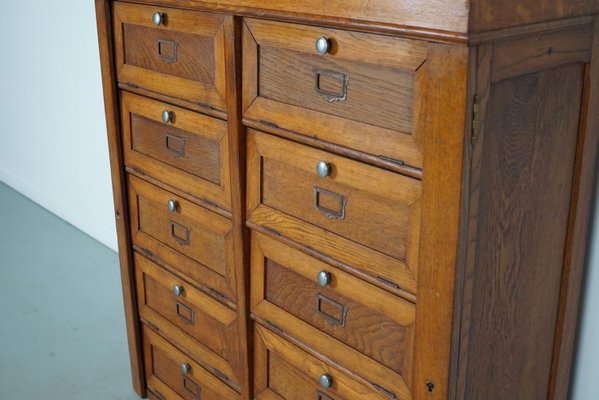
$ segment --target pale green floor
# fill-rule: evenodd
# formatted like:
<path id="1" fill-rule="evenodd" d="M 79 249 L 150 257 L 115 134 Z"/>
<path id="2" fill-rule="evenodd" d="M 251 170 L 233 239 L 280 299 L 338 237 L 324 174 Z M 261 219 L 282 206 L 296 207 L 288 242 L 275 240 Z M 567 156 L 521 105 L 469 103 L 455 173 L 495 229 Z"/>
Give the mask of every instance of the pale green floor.
<path id="1" fill-rule="evenodd" d="M 114 252 L 6 186 L 0 183 L 0 400 L 71 400 L 138 399 L 131 388 L 117 256 Z"/>

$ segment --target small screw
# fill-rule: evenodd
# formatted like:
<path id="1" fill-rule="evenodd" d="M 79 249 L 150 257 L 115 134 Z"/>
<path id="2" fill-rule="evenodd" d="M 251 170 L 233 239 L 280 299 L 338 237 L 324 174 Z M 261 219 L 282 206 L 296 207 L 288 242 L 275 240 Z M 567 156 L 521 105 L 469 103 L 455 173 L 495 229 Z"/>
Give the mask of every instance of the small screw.
<path id="1" fill-rule="evenodd" d="M 433 393 L 434 393 L 435 386 L 433 382 L 429 381 L 427 381 L 426 384 L 427 392 L 432 394 Z"/>

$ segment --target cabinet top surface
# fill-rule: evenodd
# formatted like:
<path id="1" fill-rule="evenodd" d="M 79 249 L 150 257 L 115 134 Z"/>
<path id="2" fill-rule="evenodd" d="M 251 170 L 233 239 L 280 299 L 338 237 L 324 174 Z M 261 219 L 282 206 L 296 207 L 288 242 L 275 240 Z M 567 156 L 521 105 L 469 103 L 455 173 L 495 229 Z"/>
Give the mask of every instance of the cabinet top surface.
<path id="1" fill-rule="evenodd" d="M 356 26 L 369 29 L 405 33 L 434 38 L 445 41 L 466 42 L 469 33 L 477 33 L 593 14 L 599 12 L 599 0 L 426 0 L 344 0 L 304 0 L 300 2 L 292 0 L 127 0 L 133 2 L 165 6 L 210 10 L 255 16 L 270 17 L 316 23 Z"/>

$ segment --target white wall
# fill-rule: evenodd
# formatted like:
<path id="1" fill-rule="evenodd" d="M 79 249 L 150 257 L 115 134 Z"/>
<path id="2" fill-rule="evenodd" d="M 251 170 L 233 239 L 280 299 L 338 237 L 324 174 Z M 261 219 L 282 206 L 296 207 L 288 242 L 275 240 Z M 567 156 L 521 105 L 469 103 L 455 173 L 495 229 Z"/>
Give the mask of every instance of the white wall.
<path id="1" fill-rule="evenodd" d="M 588 264 L 585 279 L 585 286 L 582 301 L 582 308 L 580 318 L 577 354 L 573 368 L 574 372 L 571 400 L 594 400 L 599 399 L 599 284 L 599 189 L 599 171 L 596 183 L 595 211 L 589 247 Z"/>
<path id="2" fill-rule="evenodd" d="M 94 8 L 92 0 L 68 0 L 58 1 L 36 0 L 3 2 L 2 12 L 5 17 L 0 25 L 0 138 L 0 181 L 4 182 L 115 250 L 116 240 L 101 87 Z M 577 361 L 572 400 L 599 399 L 599 315 L 596 310 L 599 305 L 599 212 L 596 212 L 586 293 L 582 318 L 579 354 Z"/>
<path id="3" fill-rule="evenodd" d="M 59 216 L 110 247 L 116 250 L 116 239 L 101 86 L 94 4 L 93 0 L 66 0 L 58 1 L 36 0 L 2 1 L 2 12 L 4 16 L 0 25 L 0 159 L 0 180 L 19 191 Z"/>

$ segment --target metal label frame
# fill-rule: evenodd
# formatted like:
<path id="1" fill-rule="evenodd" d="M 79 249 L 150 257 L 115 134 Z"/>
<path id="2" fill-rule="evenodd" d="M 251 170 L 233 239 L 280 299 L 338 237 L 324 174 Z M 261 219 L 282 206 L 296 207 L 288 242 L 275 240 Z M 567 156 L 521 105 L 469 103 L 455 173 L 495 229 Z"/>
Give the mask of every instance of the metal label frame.
<path id="1" fill-rule="evenodd" d="M 165 141 L 165 145 L 166 151 L 170 154 L 175 157 L 180 158 L 185 156 L 185 145 L 186 141 L 185 138 L 179 137 L 175 135 L 166 132 L 164 133 Z M 170 145 L 173 141 L 177 143 L 176 148 Z"/>
<path id="2" fill-rule="evenodd" d="M 349 79 L 348 75 L 338 72 L 328 70 L 324 70 L 314 69 L 315 89 L 316 92 L 327 101 L 331 103 L 338 102 L 347 101 L 347 95 Z M 339 80 L 341 85 L 341 93 L 337 93 L 328 91 L 321 88 L 321 77 L 324 76 L 335 79 Z"/>
<path id="3" fill-rule="evenodd" d="M 195 311 L 189 307 L 184 304 L 179 302 L 180 301 L 176 301 L 176 311 L 178 316 L 181 320 L 187 324 L 192 325 L 194 325 L 195 315 Z"/>
<path id="4" fill-rule="evenodd" d="M 319 314 L 331 325 L 338 325 L 344 327 L 346 323 L 347 312 L 348 312 L 347 308 L 345 305 L 338 303 L 331 299 L 327 297 L 317 293 L 316 298 L 316 309 Z M 338 319 L 321 310 L 321 306 L 323 302 L 325 302 L 330 305 L 338 309 L 341 317 Z"/>
<path id="5" fill-rule="evenodd" d="M 176 222 L 171 220 L 172 221 L 169 221 L 171 238 L 172 238 L 180 244 L 186 246 L 190 244 L 190 236 L 191 230 L 188 228 Z M 183 238 L 177 235 L 175 231 L 175 228 L 179 228 L 184 230 L 185 232 L 185 237 Z"/>
<path id="6" fill-rule="evenodd" d="M 341 220 L 345 218 L 345 210 L 347 202 L 347 198 L 344 196 L 326 190 L 315 186 L 313 187 L 314 197 L 314 208 L 320 212 L 326 217 L 330 219 L 341 219 Z M 325 207 L 320 206 L 320 195 L 326 195 L 331 197 L 337 200 L 339 204 L 339 210 L 337 211 L 329 209 Z"/>
<path id="7" fill-rule="evenodd" d="M 174 41 L 161 39 L 157 39 L 156 44 L 157 53 L 161 60 L 167 64 L 173 63 L 177 61 L 177 52 L 178 44 Z M 171 47 L 173 55 L 169 56 L 163 54 L 163 46 L 167 46 Z"/>

